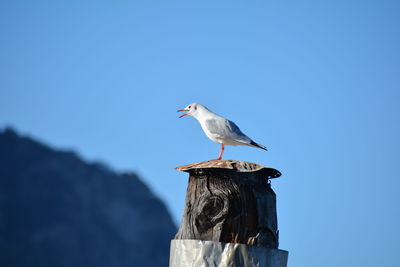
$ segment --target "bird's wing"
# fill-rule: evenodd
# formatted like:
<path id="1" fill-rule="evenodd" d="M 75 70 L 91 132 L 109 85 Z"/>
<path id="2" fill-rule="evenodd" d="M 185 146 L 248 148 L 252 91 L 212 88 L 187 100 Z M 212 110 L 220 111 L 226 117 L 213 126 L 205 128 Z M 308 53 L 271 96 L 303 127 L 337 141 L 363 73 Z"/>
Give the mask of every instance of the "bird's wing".
<path id="1" fill-rule="evenodd" d="M 231 127 L 232 131 L 236 133 L 236 138 L 232 138 L 235 140 L 241 143 L 243 143 L 252 146 L 256 147 L 266 150 L 268 149 L 264 146 L 255 142 L 250 138 L 241 132 L 241 131 L 237 125 L 231 121 L 228 120 L 229 127 Z"/>
<path id="2" fill-rule="evenodd" d="M 213 134 L 220 135 L 223 133 L 223 127 L 221 127 L 221 123 L 218 123 L 216 119 L 209 119 L 205 120 L 205 125 L 208 131 Z"/>
<path id="3" fill-rule="evenodd" d="M 209 119 L 205 121 L 205 124 L 209 132 L 215 135 L 217 135 L 223 138 L 227 138 L 232 139 L 238 142 L 246 144 L 249 144 L 253 141 L 243 133 L 235 123 L 229 120 L 221 118 L 220 120 L 214 119 Z"/>
<path id="4" fill-rule="evenodd" d="M 250 144 L 252 141 L 249 137 L 245 135 L 235 123 L 229 120 L 226 120 L 226 123 L 232 134 L 233 132 L 232 139 L 242 143 Z"/>

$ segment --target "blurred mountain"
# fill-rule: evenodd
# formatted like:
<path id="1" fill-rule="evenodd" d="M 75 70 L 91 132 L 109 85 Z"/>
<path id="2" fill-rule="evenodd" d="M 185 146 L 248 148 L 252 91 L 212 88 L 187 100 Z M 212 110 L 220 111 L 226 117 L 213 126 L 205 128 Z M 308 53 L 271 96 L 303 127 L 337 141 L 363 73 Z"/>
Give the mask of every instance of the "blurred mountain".
<path id="1" fill-rule="evenodd" d="M 176 228 L 165 206 L 134 173 L 118 174 L 99 164 L 88 164 L 71 152 L 64 152 L 55 150 L 27 137 L 22 137 L 9 128 L 0 133 L 0 266 L 5 267 L 72 267 L 103 267 L 168 266 L 169 242 L 175 233 Z"/>

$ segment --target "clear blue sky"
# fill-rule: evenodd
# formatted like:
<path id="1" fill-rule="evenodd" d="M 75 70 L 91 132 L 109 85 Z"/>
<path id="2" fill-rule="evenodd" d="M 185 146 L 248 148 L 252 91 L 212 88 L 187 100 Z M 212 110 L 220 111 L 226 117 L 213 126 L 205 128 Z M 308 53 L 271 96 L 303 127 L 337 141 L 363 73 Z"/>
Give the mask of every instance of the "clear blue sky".
<path id="1" fill-rule="evenodd" d="M 216 158 L 220 147 L 206 138 L 194 118 L 177 119 L 176 110 L 196 101 L 236 122 L 242 130 L 256 141 L 269 147 L 269 152 L 247 147 L 227 147 L 224 158 L 250 161 L 277 168 L 283 172 L 283 177 L 272 182 L 278 197 L 278 214 L 282 249 L 290 250 L 289 267 L 380 266 L 391 267 L 400 266 L 398 254 L 400 247 L 400 122 L 400 1 L 188 1 L 92 1 L 0 1 L 0 126 L 11 125 L 24 134 L 28 134 L 58 148 L 75 150 L 87 160 L 102 160 L 119 171 L 135 170 L 167 204 L 176 221 L 180 222 L 187 183 L 187 174 L 172 170 L 175 166 Z"/>

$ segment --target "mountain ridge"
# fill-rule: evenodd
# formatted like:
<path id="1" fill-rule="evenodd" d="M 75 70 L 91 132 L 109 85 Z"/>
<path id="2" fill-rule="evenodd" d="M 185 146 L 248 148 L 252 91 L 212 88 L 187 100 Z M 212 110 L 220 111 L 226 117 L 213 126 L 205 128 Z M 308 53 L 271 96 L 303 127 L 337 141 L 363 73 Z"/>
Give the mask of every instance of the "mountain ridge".
<path id="1" fill-rule="evenodd" d="M 74 152 L 56 150 L 29 137 L 23 137 L 11 128 L 6 128 L 0 134 L 0 250 L 0 266 L 7 266 L 116 266 L 166 266 L 168 262 L 169 242 L 177 230 L 164 204 L 133 172 L 119 174 L 98 163 L 86 163 Z"/>

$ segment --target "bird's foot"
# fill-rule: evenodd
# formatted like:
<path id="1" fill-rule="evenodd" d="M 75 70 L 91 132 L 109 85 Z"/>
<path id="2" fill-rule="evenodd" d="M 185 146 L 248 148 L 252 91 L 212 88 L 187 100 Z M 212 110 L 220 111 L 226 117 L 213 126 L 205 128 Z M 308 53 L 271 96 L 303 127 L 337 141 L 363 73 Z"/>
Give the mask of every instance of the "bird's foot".
<path id="1" fill-rule="evenodd" d="M 212 159 L 209 161 L 218 161 L 223 159 L 221 157 L 216 159 Z"/>

